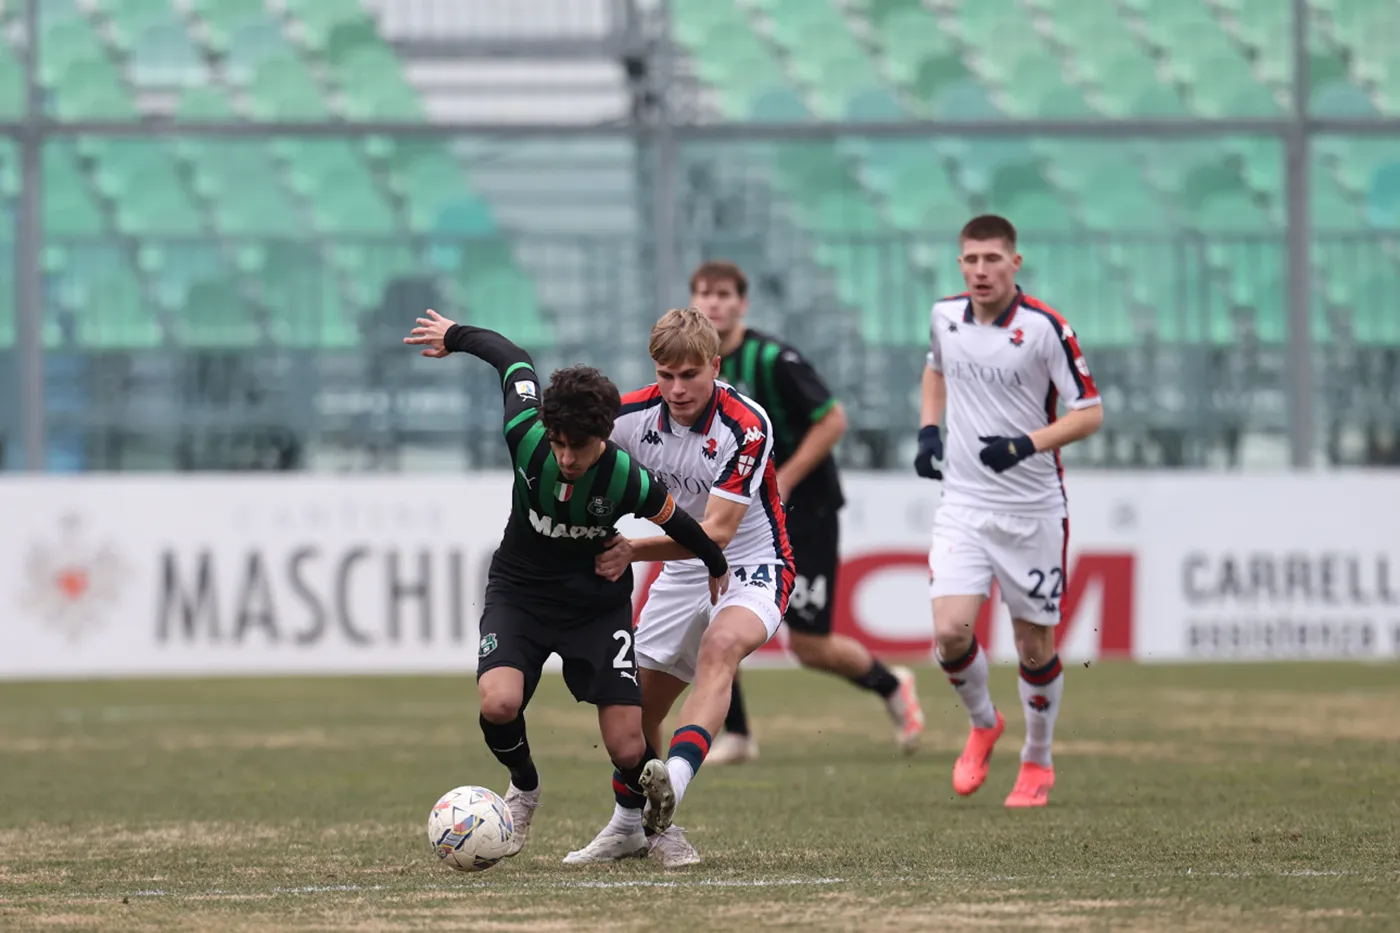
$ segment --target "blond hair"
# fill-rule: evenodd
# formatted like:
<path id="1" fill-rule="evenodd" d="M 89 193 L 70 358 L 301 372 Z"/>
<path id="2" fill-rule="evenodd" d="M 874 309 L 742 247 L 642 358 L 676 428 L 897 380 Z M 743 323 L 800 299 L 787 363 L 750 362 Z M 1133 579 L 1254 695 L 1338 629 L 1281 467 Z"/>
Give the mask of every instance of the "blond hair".
<path id="1" fill-rule="evenodd" d="M 719 354 L 720 338 L 714 326 L 702 312 L 693 307 L 669 309 L 654 326 L 650 336 L 649 353 L 654 362 L 665 365 L 677 365 L 694 362 L 708 364 Z"/>

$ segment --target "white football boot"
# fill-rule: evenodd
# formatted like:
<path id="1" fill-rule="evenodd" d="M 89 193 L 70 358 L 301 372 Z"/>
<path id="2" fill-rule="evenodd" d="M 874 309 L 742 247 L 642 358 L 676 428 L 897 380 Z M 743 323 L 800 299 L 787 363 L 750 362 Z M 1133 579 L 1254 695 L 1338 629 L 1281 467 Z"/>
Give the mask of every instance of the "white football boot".
<path id="1" fill-rule="evenodd" d="M 629 833 L 619 831 L 609 826 L 603 829 L 584 849 L 569 852 L 562 862 L 567 865 L 578 865 L 616 862 L 631 858 L 641 858 L 648 854 L 648 841 L 643 830 L 639 829 Z"/>
<path id="2" fill-rule="evenodd" d="M 507 857 L 516 855 L 524 848 L 528 840 L 533 813 L 540 805 L 540 788 L 530 792 L 521 791 L 511 783 L 503 800 L 512 815 L 513 833 L 510 846 L 506 853 Z"/>
<path id="3" fill-rule="evenodd" d="M 913 672 L 906 667 L 896 667 L 890 670 L 899 682 L 899 687 L 886 701 L 887 709 L 892 720 L 896 726 L 896 744 L 902 752 L 911 753 L 918 748 L 925 725 L 925 721 L 917 691 Z"/>
<path id="4" fill-rule="evenodd" d="M 686 836 L 684 829 L 672 824 L 669 828 L 650 837 L 648 841 L 649 847 L 648 858 L 659 860 L 663 868 L 677 868 L 700 864 L 702 860 Z"/>
<path id="5" fill-rule="evenodd" d="M 720 765 L 739 764 L 755 760 L 760 756 L 757 741 L 751 735 L 740 735 L 727 732 L 723 732 L 713 743 L 705 761 L 707 765 Z"/>

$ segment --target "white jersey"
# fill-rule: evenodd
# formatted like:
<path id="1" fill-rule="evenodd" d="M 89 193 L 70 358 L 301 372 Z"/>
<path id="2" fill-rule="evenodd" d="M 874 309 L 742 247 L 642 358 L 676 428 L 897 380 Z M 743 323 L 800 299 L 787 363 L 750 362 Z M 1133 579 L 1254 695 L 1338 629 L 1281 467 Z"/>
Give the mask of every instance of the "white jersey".
<path id="1" fill-rule="evenodd" d="M 703 518 L 711 494 L 749 506 L 724 554 L 731 566 L 762 563 L 792 564 L 785 524 L 785 511 L 777 491 L 776 470 L 772 460 L 773 434 L 770 420 L 764 409 L 729 385 L 717 381 L 710 402 L 692 427 L 673 423 L 658 387 L 654 384 L 625 395 L 610 439 L 663 481 L 676 503 L 698 521 Z"/>
<path id="2" fill-rule="evenodd" d="M 1056 311 L 1024 293 L 1019 288 L 1011 306 L 991 324 L 977 323 L 968 294 L 939 300 L 931 309 L 929 368 L 944 375 L 947 388 L 942 502 L 971 509 L 1034 517 L 1067 517 L 1067 510 L 1059 451 L 1037 453 L 1003 473 L 994 472 L 979 460 L 984 436 L 1016 437 L 1034 432 L 1054 421 L 1060 397 L 1070 410 L 1101 404 L 1099 394 L 1071 327 Z"/>

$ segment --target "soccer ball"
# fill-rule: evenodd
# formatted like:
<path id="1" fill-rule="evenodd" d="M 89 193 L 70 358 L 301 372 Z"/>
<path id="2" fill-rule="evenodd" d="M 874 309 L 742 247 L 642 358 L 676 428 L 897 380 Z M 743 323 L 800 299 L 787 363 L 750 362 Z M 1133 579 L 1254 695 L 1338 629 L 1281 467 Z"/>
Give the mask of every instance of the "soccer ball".
<path id="1" fill-rule="evenodd" d="M 428 820 L 427 833 L 430 844 L 440 859 L 452 868 L 462 871 L 483 871 L 491 867 L 507 854 L 514 832 L 511 814 L 502 798 L 488 788 L 467 785 L 455 788 L 442 796 L 433 807 Z"/>

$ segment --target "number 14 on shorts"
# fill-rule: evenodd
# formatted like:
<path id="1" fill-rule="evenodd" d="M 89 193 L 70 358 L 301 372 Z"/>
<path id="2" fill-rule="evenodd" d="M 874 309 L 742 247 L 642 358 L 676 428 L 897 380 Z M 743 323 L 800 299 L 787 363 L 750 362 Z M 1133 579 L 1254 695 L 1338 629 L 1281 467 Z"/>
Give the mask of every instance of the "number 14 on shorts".
<path id="1" fill-rule="evenodd" d="M 733 566 L 731 573 L 733 578 L 743 584 L 756 587 L 763 588 L 772 584 L 781 569 L 776 565 L 768 565 L 764 564 L 751 567 Z"/>

